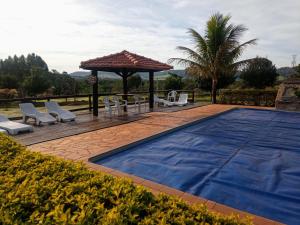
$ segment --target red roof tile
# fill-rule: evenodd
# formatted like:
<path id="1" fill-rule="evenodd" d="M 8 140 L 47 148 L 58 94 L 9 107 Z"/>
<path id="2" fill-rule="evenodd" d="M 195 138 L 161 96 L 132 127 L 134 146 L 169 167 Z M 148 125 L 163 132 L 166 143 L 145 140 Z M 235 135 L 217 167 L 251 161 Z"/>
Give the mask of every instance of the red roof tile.
<path id="1" fill-rule="evenodd" d="M 80 68 L 85 69 L 104 71 L 109 71 L 120 70 L 124 69 L 138 71 L 149 71 L 147 70 L 155 71 L 159 71 L 172 69 L 173 67 L 167 64 L 142 56 L 129 52 L 124 50 L 124 51 L 106 56 L 88 60 L 81 62 Z"/>

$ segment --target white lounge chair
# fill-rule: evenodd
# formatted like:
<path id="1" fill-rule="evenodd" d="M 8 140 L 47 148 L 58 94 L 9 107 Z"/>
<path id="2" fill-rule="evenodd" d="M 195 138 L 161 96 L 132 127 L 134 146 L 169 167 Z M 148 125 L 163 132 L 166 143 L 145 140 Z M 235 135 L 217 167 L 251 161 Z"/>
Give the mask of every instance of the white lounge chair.
<path id="1" fill-rule="evenodd" d="M 7 134 L 7 131 L 2 129 L 0 129 L 0 133 Z"/>
<path id="2" fill-rule="evenodd" d="M 51 101 L 47 102 L 45 102 L 45 106 L 47 109 L 49 114 L 57 118 L 57 121 L 65 122 L 68 121 L 74 121 L 76 117 L 77 116 L 73 113 L 67 110 L 62 109 L 57 102 Z"/>
<path id="3" fill-rule="evenodd" d="M 188 104 L 188 94 L 184 93 L 181 93 L 179 96 L 179 97 L 178 101 L 174 102 L 174 105 L 179 106 L 184 106 Z"/>
<path id="4" fill-rule="evenodd" d="M 8 132 L 9 134 L 14 135 L 15 135 L 21 132 L 31 132 L 33 131 L 33 127 L 30 125 L 20 123 L 12 121 L 11 121 L 7 118 L 4 116 L 0 115 L 0 128 Z"/>
<path id="5" fill-rule="evenodd" d="M 175 90 L 173 90 L 169 92 L 167 96 L 167 100 L 170 102 L 175 102 L 176 101 L 177 93 Z"/>
<path id="6" fill-rule="evenodd" d="M 154 96 L 154 103 L 158 105 L 161 104 L 163 104 L 165 106 L 173 106 L 174 104 L 174 103 L 167 100 L 166 100 L 159 98 L 155 95 Z"/>
<path id="7" fill-rule="evenodd" d="M 26 123 L 29 118 L 35 119 L 36 125 L 40 125 L 41 123 L 45 123 L 49 124 L 54 123 L 56 122 L 56 118 L 47 113 L 42 113 L 37 110 L 32 103 L 23 103 L 19 104 L 23 117 L 23 122 L 25 122 Z"/>

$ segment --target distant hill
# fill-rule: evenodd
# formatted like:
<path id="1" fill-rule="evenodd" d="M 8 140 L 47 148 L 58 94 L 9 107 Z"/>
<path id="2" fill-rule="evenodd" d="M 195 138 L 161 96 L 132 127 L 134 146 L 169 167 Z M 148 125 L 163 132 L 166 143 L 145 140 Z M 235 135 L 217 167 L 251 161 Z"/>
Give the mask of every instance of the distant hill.
<path id="1" fill-rule="evenodd" d="M 157 72 L 155 74 L 155 79 L 163 80 L 170 75 L 168 74 L 170 73 L 176 74 L 181 77 L 185 78 L 188 76 L 185 70 L 171 70 L 167 71 Z M 290 75 L 294 75 L 297 73 L 294 68 L 288 67 L 282 67 L 277 69 L 277 72 L 283 79 L 292 76 Z M 98 73 L 99 78 L 106 79 L 120 79 L 122 78 L 114 73 L 108 72 L 98 72 Z M 77 71 L 72 73 L 69 75 L 76 79 L 83 79 L 90 75 L 91 73 L 87 71 Z M 141 73 L 137 73 L 140 75 L 142 79 L 147 80 L 149 79 L 149 73 L 145 72 L 139 72 Z M 239 79 L 239 76 L 241 72 L 239 70 L 236 75 L 237 79 Z"/>
<path id="2" fill-rule="evenodd" d="M 91 72 L 85 71 L 78 71 L 71 73 L 70 76 L 76 79 L 84 79 L 91 74 Z M 98 74 L 99 78 L 112 79 L 120 79 L 120 76 L 116 75 L 115 73 L 107 72 L 98 72 Z"/>
<path id="3" fill-rule="evenodd" d="M 167 71 L 157 72 L 155 74 L 155 79 L 165 79 L 169 74 L 170 73 L 176 74 L 184 78 L 185 77 L 187 76 L 185 70 L 169 70 L 171 71 Z M 76 79 L 84 79 L 91 74 L 91 72 L 85 71 L 78 71 L 71 73 L 70 76 Z M 99 78 L 110 79 L 121 79 L 121 77 L 111 72 L 98 72 L 98 74 Z M 139 72 L 141 73 L 137 73 L 140 75 L 142 79 L 147 80 L 149 79 L 149 73 L 143 72 Z"/>
<path id="4" fill-rule="evenodd" d="M 285 77 L 289 77 L 293 75 L 297 74 L 297 70 L 296 72 L 295 69 L 291 67 L 282 67 L 277 69 L 277 73 L 281 76 Z"/>

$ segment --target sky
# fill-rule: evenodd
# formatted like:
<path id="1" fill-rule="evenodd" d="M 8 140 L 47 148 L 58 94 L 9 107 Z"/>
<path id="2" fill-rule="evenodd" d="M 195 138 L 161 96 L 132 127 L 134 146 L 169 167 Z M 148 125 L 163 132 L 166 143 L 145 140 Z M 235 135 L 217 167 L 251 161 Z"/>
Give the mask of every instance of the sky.
<path id="1" fill-rule="evenodd" d="M 200 34 L 204 34 L 206 22 L 212 14 L 218 12 L 232 15 L 231 23 L 242 24 L 249 28 L 240 41 L 246 41 L 253 38 L 258 38 L 257 46 L 248 47 L 240 59 L 250 58 L 258 56 L 265 57 L 271 60 L 277 67 L 290 66 L 293 54 L 298 54 L 297 63 L 300 63 L 300 0 L 162 0 L 44 0 L 0 0 L 1 5 L 0 22 L 0 60 L 10 55 L 17 55 L 35 53 L 41 56 L 47 63 L 50 69 L 61 71 L 73 72 L 79 70 L 80 62 L 86 60 L 126 50 L 164 62 L 173 57 L 185 57 L 175 47 L 180 46 L 193 47 L 193 43 L 187 33 L 188 28 L 195 28 Z M 176 64 L 174 68 L 180 68 Z"/>

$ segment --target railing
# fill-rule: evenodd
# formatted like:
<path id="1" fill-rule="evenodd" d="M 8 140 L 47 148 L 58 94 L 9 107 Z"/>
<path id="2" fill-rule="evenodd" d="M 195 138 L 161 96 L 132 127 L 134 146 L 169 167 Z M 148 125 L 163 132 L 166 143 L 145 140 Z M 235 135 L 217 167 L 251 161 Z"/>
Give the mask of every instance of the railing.
<path id="1" fill-rule="evenodd" d="M 59 103 L 63 106 L 70 106 L 84 105 L 87 107 L 70 108 L 69 110 L 71 111 L 92 110 L 92 94 L 79 94 L 77 95 L 72 95 L 54 96 L 32 97 L 22 98 L 4 99 L 0 99 L 0 109 L 5 109 L 14 108 L 18 109 L 18 107 L 17 102 L 22 103 L 29 102 L 33 103 L 36 107 L 43 107 L 45 101 L 56 100 L 61 99 L 65 99 L 65 101 Z M 179 93 L 184 92 L 189 94 L 189 101 L 193 103 L 195 102 L 195 92 L 192 90 L 175 90 Z M 157 90 L 154 92 L 160 96 L 166 96 L 167 94 L 170 90 Z M 149 96 L 149 92 L 143 91 L 134 91 L 129 93 L 132 93 L 130 94 L 145 95 Z M 112 96 L 117 94 L 119 93 L 99 93 L 99 95 L 100 99 L 105 96 Z M 8 116 L 12 119 L 18 119 L 21 117 L 19 116 Z M 79 98 L 87 98 L 81 101 L 77 101 L 75 100 Z M 103 108 L 104 106 L 103 104 L 99 104 L 99 108 Z M 70 104 L 69 99 L 74 99 L 74 101 L 72 101 L 72 105 Z M 134 103 L 129 101 L 128 105 L 129 104 L 133 104 Z M 3 110 L 0 110 L 0 114 L 3 113 Z"/>
<path id="2" fill-rule="evenodd" d="M 225 90 L 220 90 L 219 96 L 220 100 L 220 103 L 225 104 L 233 104 L 244 105 L 265 106 L 274 106 L 277 93 L 277 90 L 266 90 L 254 89 L 246 90 L 248 89 L 237 90 L 223 89 Z"/>

